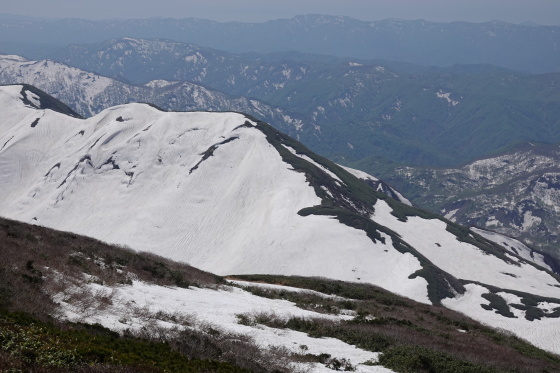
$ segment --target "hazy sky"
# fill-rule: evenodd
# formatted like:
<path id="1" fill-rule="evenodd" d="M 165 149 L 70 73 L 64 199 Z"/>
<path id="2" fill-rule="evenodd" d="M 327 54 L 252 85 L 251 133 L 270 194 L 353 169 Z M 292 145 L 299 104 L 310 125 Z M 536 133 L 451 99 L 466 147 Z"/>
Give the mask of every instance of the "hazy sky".
<path id="1" fill-rule="evenodd" d="M 94 19 L 167 17 L 180 18 L 196 17 L 224 21 L 256 22 L 282 18 L 289 18 L 295 15 L 313 13 L 317 14 L 344 15 L 364 20 L 377 20 L 389 18 L 414 19 L 424 19 L 432 21 L 462 21 L 481 22 L 496 20 L 518 23 L 529 21 L 547 25 L 560 25 L 560 0 L 205 0 L 45 0 L 0 0 L 0 13 L 45 17 L 70 17 Z"/>

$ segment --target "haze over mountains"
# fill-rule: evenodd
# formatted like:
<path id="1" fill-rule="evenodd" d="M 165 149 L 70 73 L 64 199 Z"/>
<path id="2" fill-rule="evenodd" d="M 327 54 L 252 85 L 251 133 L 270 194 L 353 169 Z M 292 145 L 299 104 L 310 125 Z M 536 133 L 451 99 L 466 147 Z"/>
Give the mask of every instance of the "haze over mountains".
<path id="1" fill-rule="evenodd" d="M 539 73 L 546 72 L 557 72 L 560 61 L 558 54 L 559 26 L 545 26 L 519 25 L 498 22 L 480 23 L 455 22 L 451 23 L 437 23 L 420 20 L 415 21 L 389 20 L 366 22 L 350 18 L 318 15 L 305 15 L 287 19 L 282 19 L 260 23 L 218 22 L 199 19 L 154 19 L 94 21 L 78 19 L 45 20 L 13 19 L 1 20 L 0 41 L 2 48 L 16 48 L 4 53 L 20 53 L 32 58 L 45 58 L 39 52 L 73 43 L 91 43 L 119 37 L 152 38 L 156 37 L 191 43 L 234 52 L 269 52 L 295 50 L 346 57 L 393 60 L 424 65 L 448 66 L 459 63 L 468 64 L 492 64 L 516 70 Z"/>

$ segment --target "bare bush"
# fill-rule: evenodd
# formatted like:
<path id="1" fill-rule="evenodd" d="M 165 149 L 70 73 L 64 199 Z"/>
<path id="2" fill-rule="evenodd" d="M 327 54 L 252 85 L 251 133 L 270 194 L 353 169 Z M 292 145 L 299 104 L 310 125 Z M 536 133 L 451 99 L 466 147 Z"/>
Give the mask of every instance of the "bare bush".
<path id="1" fill-rule="evenodd" d="M 223 361 L 232 363 L 235 365 L 253 372 L 292 372 L 306 370 L 301 367 L 296 366 L 294 356 L 290 351 L 283 347 L 273 347 L 264 349 L 256 344 L 245 336 L 227 333 L 215 327 L 207 326 L 205 331 L 192 329 L 188 329 L 181 332 L 179 337 L 170 342 L 175 349 L 181 353 L 191 358 L 198 357 L 204 359 Z"/>

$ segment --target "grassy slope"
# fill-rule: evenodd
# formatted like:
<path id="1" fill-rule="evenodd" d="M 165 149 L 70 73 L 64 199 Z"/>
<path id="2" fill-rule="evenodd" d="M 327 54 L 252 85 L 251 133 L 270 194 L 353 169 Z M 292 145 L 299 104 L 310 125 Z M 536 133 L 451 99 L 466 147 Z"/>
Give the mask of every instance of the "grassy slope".
<path id="1" fill-rule="evenodd" d="M 96 372 L 161 371 L 197 371 L 220 372 L 267 371 L 263 366 L 249 365 L 240 358 L 230 358 L 230 363 L 219 355 L 209 355 L 196 349 L 202 343 L 206 351 L 226 350 L 224 342 L 211 339 L 208 334 L 184 334 L 165 343 L 146 337 L 120 336 L 101 327 L 59 322 L 49 316 L 56 308 L 47 294 L 53 287 L 50 270 L 56 270 L 69 276 L 90 273 L 106 284 L 128 281 L 126 273 L 134 273 L 145 280 L 170 285 L 186 286 L 186 282 L 203 286 L 219 284 L 223 279 L 152 255 L 137 254 L 129 250 L 106 245 L 96 240 L 0 218 L 0 251 L 2 255 L 0 323 L 0 366 L 2 370 L 12 369 L 33 370 L 39 372 L 80 371 Z M 381 363 L 399 372 L 423 371 L 447 372 L 450 367 L 460 367 L 460 372 L 477 371 L 553 371 L 560 369 L 560 360 L 515 338 L 505 336 L 444 308 L 424 305 L 399 297 L 373 286 L 320 279 L 263 276 L 251 279 L 308 288 L 349 298 L 321 306 L 327 313 L 342 309 L 354 309 L 360 316 L 353 321 L 338 325 L 321 324 L 314 320 L 291 320 L 288 326 L 318 336 L 332 336 L 360 346 L 385 351 Z M 321 302 L 317 299 L 296 299 L 287 294 L 258 294 L 270 297 L 284 297 L 297 303 L 302 307 L 316 309 Z M 258 352 L 250 346 L 236 346 L 254 357 Z M 504 368 L 505 361 L 516 369 L 510 370 Z M 368 315 L 375 316 L 378 321 L 372 322 Z M 468 330 L 467 335 L 456 329 Z"/>
<path id="2" fill-rule="evenodd" d="M 271 367 L 279 366 L 266 353 L 260 361 L 253 358 L 262 355 L 254 345 L 218 334 L 212 335 L 202 331 L 187 330 L 177 335 L 167 335 L 163 332 L 125 335 L 121 336 L 102 327 L 61 322 L 56 319 L 57 307 L 51 297 L 68 287 L 79 286 L 84 280 L 84 273 L 97 282 L 106 285 L 129 284 L 132 278 L 167 286 L 216 286 L 224 282 L 221 278 L 181 263 L 176 263 L 152 254 L 134 252 L 126 248 L 111 246 L 94 239 L 0 218 L 0 370 L 5 371 L 63 372 L 72 371 L 97 372 L 240 372 L 248 371 L 265 372 Z M 96 295 L 76 293 L 80 301 L 87 303 Z M 112 299 L 99 299 L 108 302 Z"/>
<path id="3" fill-rule="evenodd" d="M 253 292 L 258 295 L 291 300 L 301 307 L 332 313 L 350 309 L 359 315 L 352 320 L 340 323 L 300 319 L 280 320 L 272 314 L 254 315 L 244 315 L 243 322 L 263 324 L 274 327 L 296 329 L 317 337 L 336 337 L 365 349 L 384 352 L 379 363 L 398 372 L 551 372 L 560 370 L 560 357 L 542 351 L 516 337 L 506 335 L 472 320 L 456 312 L 440 307 L 429 306 L 397 296 L 375 286 L 364 284 L 355 284 L 321 278 L 309 278 L 294 276 L 243 275 L 234 277 L 249 281 L 271 283 L 313 290 L 342 297 L 338 299 L 324 298 L 308 294 L 252 288 Z"/>

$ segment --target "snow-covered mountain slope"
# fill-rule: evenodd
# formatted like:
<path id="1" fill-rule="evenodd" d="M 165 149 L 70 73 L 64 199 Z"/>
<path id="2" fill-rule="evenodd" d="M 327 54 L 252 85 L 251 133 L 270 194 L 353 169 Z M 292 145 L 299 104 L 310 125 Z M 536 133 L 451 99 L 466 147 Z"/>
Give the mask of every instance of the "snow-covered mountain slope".
<path id="1" fill-rule="evenodd" d="M 150 102 L 166 110 L 181 111 L 199 110 L 212 111 L 237 111 L 250 114 L 274 123 L 284 131 L 296 135 L 303 130 L 303 122 L 308 123 L 310 131 L 315 132 L 312 121 L 279 108 L 268 105 L 258 100 L 241 97 L 235 97 L 186 81 L 174 81 L 156 80 L 143 85 L 133 85 L 50 60 L 30 61 L 20 56 L 0 55 L 0 84 L 29 84 L 41 89 L 60 100 L 67 103 L 82 116 L 88 117 L 110 107 L 131 102 Z"/>
<path id="2" fill-rule="evenodd" d="M 477 234 L 508 249 L 512 253 L 518 255 L 527 260 L 558 274 L 560 274 L 560 267 L 558 267 L 558 263 L 547 254 L 541 253 L 530 248 L 520 241 L 510 237 L 491 231 L 484 230 L 476 227 L 471 227 L 470 229 Z"/>
<path id="3" fill-rule="evenodd" d="M 459 226 L 390 199 L 335 164 L 312 153 L 296 141 L 251 117 L 236 113 L 164 112 L 145 104 L 131 104 L 110 108 L 89 119 L 78 119 L 50 110 L 41 110 L 26 103 L 27 87 L 7 86 L 0 89 L 0 184 L 3 192 L 0 196 L 0 214 L 14 219 L 71 231 L 158 254 L 219 274 L 244 274 L 259 273 L 326 277 L 349 281 L 372 283 L 421 302 L 456 306 L 456 301 L 468 305 L 465 312 L 496 318 L 494 310 L 500 311 L 499 320 L 509 316 L 509 307 L 515 308 L 516 325 L 531 325 L 551 338 L 559 336 L 560 328 L 551 328 L 549 320 L 560 313 L 560 281 L 551 272 Z M 482 296 L 467 302 L 474 285 L 486 289 Z M 546 349 L 556 351 L 547 338 L 531 341 Z M 33 100 L 40 103 L 48 97 L 37 96 Z"/>
<path id="4" fill-rule="evenodd" d="M 424 219 L 417 216 L 407 217 L 405 222 L 392 215 L 394 209 L 381 199 L 375 206 L 375 212 L 372 219 L 398 233 L 404 241 L 411 245 L 440 269 L 460 279 L 466 290 L 463 294 L 443 299 L 442 304 L 447 307 L 464 313 L 475 319 L 512 332 L 547 350 L 559 352 L 560 328 L 557 320 L 560 316 L 560 293 L 559 277 L 552 275 L 552 271 L 544 272 L 535 258 L 526 259 L 526 252 L 516 252 L 502 242 L 501 252 L 490 252 L 480 249 L 476 244 L 482 236 L 477 236 L 464 229 L 462 238 L 450 225 L 439 219 Z M 503 250 L 504 245 L 510 250 Z"/>
<path id="5" fill-rule="evenodd" d="M 380 241 L 373 242 L 364 231 L 341 224 L 330 216 L 299 216 L 299 210 L 321 204 L 321 200 L 302 172 L 295 172 L 292 165 L 283 160 L 292 153 L 273 147 L 264 131 L 272 132 L 267 136 L 275 136 L 274 130 L 247 119 L 244 115 L 231 113 L 166 113 L 144 104 L 133 104 L 111 108 L 87 120 L 68 118 L 51 111 L 40 111 L 23 105 L 20 99 L 21 85 L 2 88 L 1 141 L 3 145 L 0 161 L 3 189 L 0 199 L 1 214 L 21 220 L 72 231 L 188 262 L 195 266 L 221 274 L 242 273 L 269 273 L 326 276 L 353 281 L 363 281 L 381 284 L 395 292 L 428 302 L 426 281 L 422 278 L 408 279 L 410 275 L 423 267 L 413 255 L 390 250 L 380 262 L 372 254 L 386 252 L 387 246 Z M 322 193 L 346 199 L 342 202 L 350 207 L 353 203 L 346 195 L 339 196 L 344 183 L 329 177 Z M 319 169 L 317 177 L 328 178 Z"/>
<path id="6" fill-rule="evenodd" d="M 398 201 L 407 205 L 412 206 L 411 202 L 398 191 L 383 181 L 365 172 L 347 167 L 341 166 L 342 167 L 356 177 L 363 180 L 371 186 L 376 190 L 383 193 L 388 195 L 394 199 Z"/>
<path id="7" fill-rule="evenodd" d="M 469 226 L 476 226 L 520 239 L 540 251 L 547 252 L 558 260 L 560 256 L 557 243 L 560 232 L 560 166 L 560 146 L 538 143 L 522 143 L 500 154 L 483 158 L 467 164 L 460 168 L 433 169 L 405 167 L 398 168 L 390 180 L 392 184 L 400 186 L 413 195 L 415 204 L 440 213 L 455 222 Z"/>

